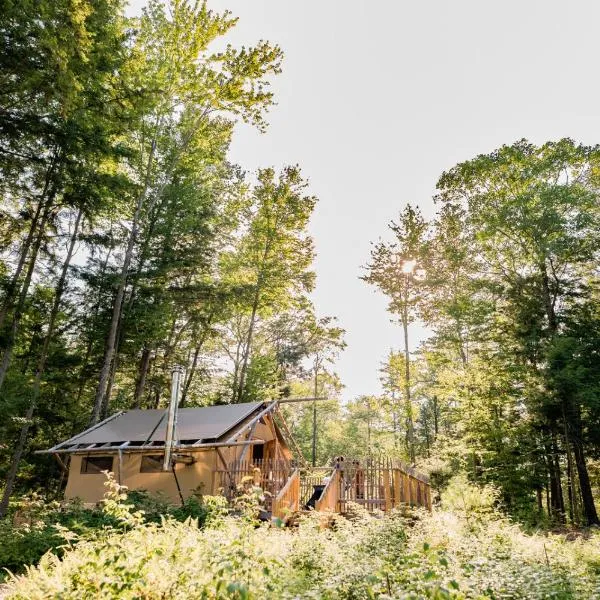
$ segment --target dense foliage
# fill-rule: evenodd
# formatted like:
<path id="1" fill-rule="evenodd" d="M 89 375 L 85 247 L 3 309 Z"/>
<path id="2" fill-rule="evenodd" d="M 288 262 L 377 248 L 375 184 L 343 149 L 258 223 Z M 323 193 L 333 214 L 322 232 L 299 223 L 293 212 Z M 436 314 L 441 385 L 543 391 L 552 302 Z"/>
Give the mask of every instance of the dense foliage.
<path id="1" fill-rule="evenodd" d="M 333 599 L 390 598 L 483 598 L 506 599 L 589 598 L 600 592 L 600 536 L 596 533 L 570 540 L 563 535 L 528 535 L 507 520 L 493 515 L 494 490 L 481 490 L 462 480 L 449 486 L 446 505 L 454 511 L 392 513 L 388 516 L 371 516 L 356 507 L 351 519 L 339 518 L 325 528 L 323 515 L 308 515 L 297 528 L 287 529 L 266 525 L 258 526 L 249 513 L 248 518 L 215 517 L 201 530 L 193 519 L 182 523 L 168 518 L 162 524 L 136 522 L 124 532 L 109 530 L 94 539 L 73 544 L 60 559 L 48 553 L 37 567 L 10 582 L 7 598 L 33 600 L 52 597 L 67 599 L 87 597 L 102 598 L 329 598 Z M 134 517 L 118 503 L 110 509 L 128 523 Z"/>
<path id="2" fill-rule="evenodd" d="M 282 50 L 265 41 L 240 49 L 222 43 L 237 20 L 229 13 L 212 12 L 204 2 L 150 0 L 140 16 L 126 19 L 121 0 L 90 2 L 51 0 L 39 2 L 9 2 L 0 15 L 0 275 L 0 479 L 5 482 L 0 515 L 6 512 L 13 487 L 55 489 L 60 471 L 53 460 L 33 456 L 32 450 L 48 447 L 121 408 L 159 408 L 167 396 L 172 365 L 179 363 L 186 368 L 181 404 L 194 405 L 257 400 L 289 395 L 291 383 L 312 378 L 306 366 L 330 346 L 341 347 L 342 330 L 329 318 L 317 317 L 308 295 L 314 285 L 312 240 L 306 230 L 315 204 L 298 165 L 248 174 L 228 160 L 229 145 L 239 119 L 264 130 L 273 97 L 268 84 L 281 70 Z M 317 360 L 317 374 L 326 368 Z"/>
<path id="3" fill-rule="evenodd" d="M 417 318 L 434 332 L 415 355 L 391 353 L 381 372 L 387 395 L 376 402 L 382 415 L 386 401 L 391 408 L 392 420 L 407 454 L 416 455 L 434 471 L 466 470 L 472 480 L 498 484 L 506 508 L 530 520 L 598 524 L 596 505 L 600 420 L 600 313 L 598 267 L 600 256 L 599 147 L 581 146 L 567 139 L 537 147 L 524 140 L 460 164 L 442 175 L 438 183 L 438 215 L 426 223 L 418 209 L 408 205 L 391 227 L 395 241 L 376 244 L 366 278 L 390 298 L 390 309 L 406 327 Z"/>
<path id="4" fill-rule="evenodd" d="M 111 477 L 107 481 L 107 498 L 102 506 L 87 509 L 79 502 L 49 502 L 43 497 L 35 493 L 21 498 L 10 514 L 0 520 L 0 537 L 2 541 L 0 548 L 0 580 L 4 579 L 6 569 L 14 573 L 22 572 L 26 565 L 37 564 L 42 556 L 51 550 L 60 557 L 70 543 L 76 540 L 94 539 L 103 531 L 123 530 L 122 510 L 120 506 L 125 506 L 125 514 L 131 512 L 140 516 L 139 523 L 161 523 L 164 518 L 170 518 L 182 522 L 192 517 L 200 527 L 226 514 L 227 503 L 223 497 L 190 496 L 181 506 L 172 506 L 166 499 L 140 491 L 133 491 L 125 496 Z"/>

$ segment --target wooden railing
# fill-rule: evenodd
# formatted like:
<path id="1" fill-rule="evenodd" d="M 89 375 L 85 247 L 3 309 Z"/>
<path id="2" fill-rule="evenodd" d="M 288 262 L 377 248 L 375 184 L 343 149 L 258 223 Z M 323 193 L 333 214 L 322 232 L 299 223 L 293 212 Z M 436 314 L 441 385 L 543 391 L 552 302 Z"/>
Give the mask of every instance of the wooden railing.
<path id="1" fill-rule="evenodd" d="M 331 475 L 332 469 L 331 467 L 311 467 L 300 469 L 300 504 L 303 508 L 312 496 L 317 485 L 323 485 L 323 478 Z"/>
<path id="2" fill-rule="evenodd" d="M 344 466 L 333 471 L 334 475 L 315 506 L 316 510 L 328 509 L 345 514 L 349 502 L 361 504 L 370 512 L 376 510 L 387 511 L 405 505 L 424 507 L 431 511 L 431 493 L 428 478 L 407 465 L 384 457 L 372 457 L 360 460 L 346 460 Z M 332 483 L 335 477 L 336 483 Z"/>
<path id="3" fill-rule="evenodd" d="M 262 488 L 266 493 L 266 500 L 267 508 L 271 505 L 272 501 L 286 484 L 293 471 L 291 463 L 285 460 L 246 460 L 240 463 L 236 462 L 229 464 L 225 467 L 215 470 L 214 474 L 215 480 L 214 491 L 221 490 L 224 496 L 230 499 L 236 496 L 243 481 L 247 478 L 251 478 L 253 484 Z"/>
<path id="4" fill-rule="evenodd" d="M 284 487 L 280 491 L 278 495 L 273 499 L 272 506 L 272 516 L 282 519 L 288 514 L 296 511 L 299 509 L 300 499 L 300 472 L 296 469 L 288 480 Z"/>
<path id="5" fill-rule="evenodd" d="M 329 481 L 325 487 L 321 496 L 315 503 L 315 510 L 320 511 L 328 511 L 340 512 L 340 495 L 342 480 L 340 470 L 334 470 Z"/>

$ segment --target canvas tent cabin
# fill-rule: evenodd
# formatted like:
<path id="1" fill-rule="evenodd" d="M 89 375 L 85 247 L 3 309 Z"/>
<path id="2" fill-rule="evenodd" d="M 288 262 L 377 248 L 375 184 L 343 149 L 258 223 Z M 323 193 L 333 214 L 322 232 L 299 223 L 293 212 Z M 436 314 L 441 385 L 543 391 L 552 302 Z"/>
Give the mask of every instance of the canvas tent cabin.
<path id="1" fill-rule="evenodd" d="M 177 412 L 172 445 L 168 441 L 168 410 L 132 410 L 117 413 L 79 434 L 43 452 L 56 455 L 68 470 L 65 498 L 80 498 L 84 503 L 94 504 L 102 500 L 105 491 L 103 470 L 113 471 L 116 481 L 132 490 L 145 490 L 152 493 L 160 493 L 176 504 L 195 493 L 232 495 L 243 477 L 250 476 L 275 498 L 286 485 L 293 472 L 292 457 L 287 441 L 274 416 L 278 409 L 278 402 L 256 402 L 195 408 L 181 408 Z M 171 448 L 171 460 L 165 465 L 168 444 Z"/>

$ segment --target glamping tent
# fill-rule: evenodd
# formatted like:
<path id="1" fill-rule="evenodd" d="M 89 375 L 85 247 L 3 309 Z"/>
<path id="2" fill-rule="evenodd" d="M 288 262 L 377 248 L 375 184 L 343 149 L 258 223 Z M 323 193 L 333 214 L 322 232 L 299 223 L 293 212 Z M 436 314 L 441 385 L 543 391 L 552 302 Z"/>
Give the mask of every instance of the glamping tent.
<path id="1" fill-rule="evenodd" d="M 104 494 L 105 471 L 113 471 L 116 481 L 132 490 L 144 490 L 162 494 L 176 504 L 198 491 L 205 494 L 223 493 L 230 497 L 245 476 L 250 476 L 274 498 L 285 486 L 293 471 L 290 450 L 280 427 L 274 417 L 279 410 L 277 401 L 249 403 L 178 409 L 172 405 L 166 410 L 132 410 L 117 413 L 77 435 L 42 452 L 56 455 L 68 472 L 68 480 L 65 492 L 65 498 L 81 498 L 87 505 L 99 502 Z M 286 431 L 285 422 L 280 418 L 281 427 Z M 64 461 L 65 454 L 70 460 Z"/>

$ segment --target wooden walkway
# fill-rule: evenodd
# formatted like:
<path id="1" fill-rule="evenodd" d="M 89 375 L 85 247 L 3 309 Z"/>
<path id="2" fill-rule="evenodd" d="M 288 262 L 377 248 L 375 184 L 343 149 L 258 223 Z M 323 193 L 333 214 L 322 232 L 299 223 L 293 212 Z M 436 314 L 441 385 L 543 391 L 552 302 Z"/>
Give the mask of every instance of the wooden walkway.
<path id="1" fill-rule="evenodd" d="M 284 518 L 288 514 L 305 509 L 310 498 L 317 491 L 314 509 L 318 511 L 329 511 L 342 514 L 346 513 L 351 502 L 362 505 L 370 512 L 378 510 L 386 512 L 401 506 L 416 506 L 431 509 L 431 493 L 429 479 L 402 462 L 385 457 L 370 457 L 338 461 L 334 467 L 320 467 L 309 469 L 294 468 L 291 462 L 285 460 L 245 461 L 215 472 L 217 486 L 221 488 L 224 495 L 230 499 L 239 492 L 240 486 L 247 480 L 266 491 L 266 507 L 274 517 Z"/>
<path id="2" fill-rule="evenodd" d="M 346 459 L 343 465 L 335 467 L 323 492 L 315 507 L 319 511 L 328 510 L 343 514 L 347 511 L 349 502 L 362 505 L 370 512 L 377 510 L 386 512 L 404 505 L 424 507 L 431 511 L 431 492 L 428 478 L 403 463 L 384 457 L 371 457 L 366 459 Z"/>

